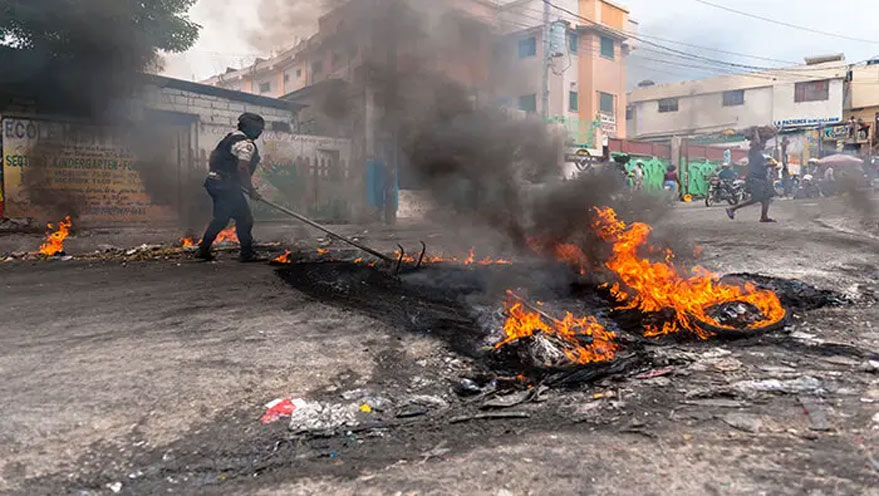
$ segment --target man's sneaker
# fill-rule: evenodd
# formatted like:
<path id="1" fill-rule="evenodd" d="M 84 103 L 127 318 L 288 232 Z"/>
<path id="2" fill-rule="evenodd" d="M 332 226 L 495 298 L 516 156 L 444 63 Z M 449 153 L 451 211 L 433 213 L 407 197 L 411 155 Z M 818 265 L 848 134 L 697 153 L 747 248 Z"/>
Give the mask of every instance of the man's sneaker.
<path id="1" fill-rule="evenodd" d="M 760 219 L 760 222 L 763 223 L 776 223 L 777 221 L 771 218 L 767 218 L 769 217 Z"/>
<path id="2" fill-rule="evenodd" d="M 205 250 L 199 249 L 195 252 L 194 258 L 205 261 L 214 261 L 215 259 L 214 255 L 209 250 Z"/>
<path id="3" fill-rule="evenodd" d="M 240 254 L 238 260 L 242 263 L 252 263 L 267 262 L 268 258 L 258 255 L 254 253 L 248 254 Z"/>

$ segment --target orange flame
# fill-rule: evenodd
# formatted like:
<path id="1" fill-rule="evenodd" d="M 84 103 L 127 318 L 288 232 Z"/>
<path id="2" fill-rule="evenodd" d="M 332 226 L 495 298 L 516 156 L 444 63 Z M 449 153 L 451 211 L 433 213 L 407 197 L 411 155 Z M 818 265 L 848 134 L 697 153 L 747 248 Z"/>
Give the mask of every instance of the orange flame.
<path id="1" fill-rule="evenodd" d="M 273 259 L 273 262 L 277 263 L 288 264 L 292 263 L 292 259 L 290 257 L 291 253 L 289 250 L 285 250 L 285 253 Z"/>
<path id="2" fill-rule="evenodd" d="M 228 227 L 219 233 L 215 241 L 217 243 L 227 242 L 232 243 L 239 243 L 239 241 L 236 232 L 236 228 L 233 224 L 233 226 Z"/>
<path id="3" fill-rule="evenodd" d="M 330 253 L 330 251 L 331 250 L 327 249 L 318 248 L 316 252 L 320 255 L 325 255 Z"/>
<path id="4" fill-rule="evenodd" d="M 39 254 L 51 256 L 63 251 L 63 246 L 64 240 L 69 236 L 69 228 L 73 225 L 70 216 L 66 216 L 60 223 L 59 221 L 58 229 L 47 234 L 47 240 L 40 246 Z M 53 230 L 54 228 L 52 224 L 47 224 L 48 229 Z"/>
<path id="5" fill-rule="evenodd" d="M 505 303 L 505 312 L 508 316 L 504 325 L 505 338 L 495 345 L 496 349 L 523 338 L 533 336 L 537 331 L 558 337 L 564 344 L 563 352 L 573 363 L 586 364 L 612 360 L 620 346 L 615 343 L 616 334 L 606 329 L 592 316 L 576 318 L 569 312 L 560 320 L 527 309 L 522 301 L 517 300 L 511 291 L 506 292 L 512 296 Z M 592 344 L 584 344 L 577 336 L 591 337 Z"/>
<path id="6" fill-rule="evenodd" d="M 661 327 L 651 326 L 645 330 L 646 337 L 672 333 L 683 329 L 697 334 L 700 338 L 707 339 L 712 334 L 698 326 L 696 322 L 701 321 L 720 328 L 727 328 L 708 315 L 707 310 L 718 304 L 737 301 L 748 303 L 757 308 L 764 319 L 752 324 L 749 329 L 760 328 L 780 321 L 786 313 L 776 294 L 771 291 L 758 289 L 754 284 L 748 283 L 741 287 L 719 282 L 719 277 L 705 269 L 697 266 L 686 272 L 692 275 L 682 275 L 672 261 L 673 253 L 666 251 L 665 262 L 652 262 L 637 255 L 638 249 L 647 246 L 647 239 L 652 229 L 649 225 L 635 222 L 629 225 L 618 219 L 615 211 L 609 207 L 595 208 L 596 216 L 593 226 L 603 240 L 613 243 L 613 253 L 604 265 L 618 276 L 621 282 L 610 286 L 611 295 L 627 309 L 636 308 L 645 313 L 651 313 L 669 309 L 674 311 L 674 319 Z"/>
<path id="7" fill-rule="evenodd" d="M 182 247 L 185 248 L 190 248 L 196 246 L 196 243 L 193 238 L 189 237 L 184 237 L 186 238 L 181 238 L 178 240 Z"/>

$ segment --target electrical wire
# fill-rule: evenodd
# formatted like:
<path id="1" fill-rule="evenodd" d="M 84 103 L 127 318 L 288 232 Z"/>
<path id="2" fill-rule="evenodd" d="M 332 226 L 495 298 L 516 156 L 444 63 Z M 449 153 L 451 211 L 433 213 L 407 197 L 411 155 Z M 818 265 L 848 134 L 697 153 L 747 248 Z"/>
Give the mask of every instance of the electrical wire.
<path id="1" fill-rule="evenodd" d="M 796 62 L 733 51 L 724 50 L 716 48 L 693 44 L 680 41 L 623 29 L 616 30 L 631 36 L 635 36 L 649 38 L 674 44 L 702 50 L 716 52 L 739 57 L 774 62 L 791 65 L 796 65 Z M 574 21 L 583 20 L 579 15 L 573 14 L 569 14 L 575 16 L 569 19 L 562 20 Z M 537 13 L 541 11 L 521 5 L 522 9 Z M 532 17 L 528 17 L 529 19 L 543 21 Z"/>
<path id="2" fill-rule="evenodd" d="M 730 62 L 720 60 L 689 53 L 662 45 L 642 38 L 634 35 L 627 35 L 622 31 L 604 25 L 575 13 L 567 9 L 554 4 L 549 0 L 543 0 L 544 3 L 549 5 L 553 8 L 577 17 L 577 18 L 604 29 L 621 37 L 634 39 L 646 44 L 657 47 L 670 53 L 686 56 L 691 58 L 722 65 L 743 69 L 759 71 L 771 71 L 776 72 L 784 70 L 774 67 L 768 67 Z M 803 73 L 802 75 L 819 79 L 828 79 L 827 73 L 819 75 Z M 827 70 L 830 68 L 816 68 L 822 70 Z M 817 70 L 814 67 L 810 70 Z M 848 67 L 849 65 L 843 66 Z"/>
<path id="3" fill-rule="evenodd" d="M 750 13 L 737 10 L 729 7 L 704 0 L 694 0 L 695 2 L 733 13 L 743 16 L 752 18 L 779 25 L 804 31 L 847 40 L 867 43 L 872 44 L 879 44 L 879 41 L 855 37 L 832 32 L 824 31 L 794 24 Z"/>

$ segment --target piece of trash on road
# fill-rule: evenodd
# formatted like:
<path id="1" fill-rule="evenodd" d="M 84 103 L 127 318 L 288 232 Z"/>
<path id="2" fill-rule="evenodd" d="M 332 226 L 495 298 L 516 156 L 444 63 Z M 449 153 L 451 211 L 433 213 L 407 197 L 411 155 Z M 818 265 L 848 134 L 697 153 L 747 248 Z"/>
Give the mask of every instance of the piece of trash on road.
<path id="1" fill-rule="evenodd" d="M 276 421 L 282 418 L 291 416 L 296 409 L 306 406 L 306 402 L 300 398 L 292 399 L 294 398 L 278 398 L 266 404 L 266 411 L 261 419 L 261 423 L 265 425 Z"/>
<path id="2" fill-rule="evenodd" d="M 372 407 L 367 403 L 363 403 L 359 408 L 361 412 L 367 413 L 371 413 L 372 411 Z"/>
<path id="3" fill-rule="evenodd" d="M 296 433 L 323 432 L 332 432 L 345 427 L 353 427 L 358 425 L 358 415 L 363 413 L 358 403 L 348 404 L 310 402 L 300 407 L 297 407 L 290 417 L 289 429 Z"/>
<path id="4" fill-rule="evenodd" d="M 667 375 L 673 373 L 674 369 L 670 367 L 666 367 L 649 371 L 636 375 L 635 378 L 640 379 L 649 379 L 653 378 Z"/>
<path id="5" fill-rule="evenodd" d="M 455 386 L 455 392 L 461 396 L 475 396 L 475 395 L 491 393 L 497 389 L 497 380 L 493 379 L 487 381 L 483 381 L 481 384 L 475 380 L 468 378 L 462 378 Z"/>

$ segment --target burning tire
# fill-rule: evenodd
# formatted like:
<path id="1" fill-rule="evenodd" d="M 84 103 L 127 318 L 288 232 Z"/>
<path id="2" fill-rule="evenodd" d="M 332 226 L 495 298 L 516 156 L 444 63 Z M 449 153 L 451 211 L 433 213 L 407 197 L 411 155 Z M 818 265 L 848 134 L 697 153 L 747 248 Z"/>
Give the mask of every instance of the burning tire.
<path id="1" fill-rule="evenodd" d="M 753 328 L 752 324 L 766 319 L 756 307 L 744 302 L 735 301 L 722 304 L 709 309 L 708 314 L 722 325 L 717 325 L 691 315 L 692 321 L 703 330 L 720 337 L 735 338 L 749 337 L 781 329 L 786 325 L 790 313 L 785 307 L 785 313 L 782 318 L 774 322 Z"/>

